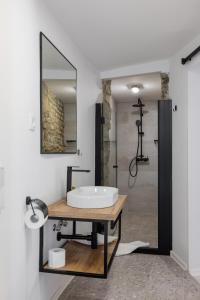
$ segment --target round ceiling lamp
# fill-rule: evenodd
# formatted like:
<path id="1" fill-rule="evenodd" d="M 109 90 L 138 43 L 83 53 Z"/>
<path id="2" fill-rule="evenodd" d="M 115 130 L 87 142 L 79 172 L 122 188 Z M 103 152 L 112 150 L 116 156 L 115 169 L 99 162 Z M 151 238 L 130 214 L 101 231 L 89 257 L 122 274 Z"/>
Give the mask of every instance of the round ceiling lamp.
<path id="1" fill-rule="evenodd" d="M 143 89 L 143 85 L 141 84 L 129 84 L 127 85 L 128 89 L 130 89 L 133 94 L 137 94 Z"/>
<path id="2" fill-rule="evenodd" d="M 138 94 L 140 92 L 140 88 L 137 86 L 133 86 L 132 85 L 131 90 L 134 94 Z"/>

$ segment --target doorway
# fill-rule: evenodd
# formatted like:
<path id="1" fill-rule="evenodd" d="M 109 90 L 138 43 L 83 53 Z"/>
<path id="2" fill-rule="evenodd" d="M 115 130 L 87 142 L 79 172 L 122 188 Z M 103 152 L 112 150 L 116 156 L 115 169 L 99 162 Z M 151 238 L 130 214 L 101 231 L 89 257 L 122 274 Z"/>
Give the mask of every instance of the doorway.
<path id="1" fill-rule="evenodd" d="M 166 99 L 166 89 L 163 88 L 162 81 L 162 76 L 159 72 L 141 75 L 115 79 L 109 82 L 105 90 L 104 99 L 103 103 L 96 104 L 96 169 L 95 173 L 96 181 L 96 185 L 118 186 L 120 194 L 128 194 L 128 202 L 123 212 L 122 233 L 122 242 L 129 242 L 140 240 L 149 243 L 149 247 L 142 249 L 138 249 L 136 252 L 169 254 L 171 247 L 171 101 Z M 130 87 L 132 82 L 139 83 L 142 88 L 139 94 L 131 94 Z M 164 93 L 165 99 L 162 98 Z"/>

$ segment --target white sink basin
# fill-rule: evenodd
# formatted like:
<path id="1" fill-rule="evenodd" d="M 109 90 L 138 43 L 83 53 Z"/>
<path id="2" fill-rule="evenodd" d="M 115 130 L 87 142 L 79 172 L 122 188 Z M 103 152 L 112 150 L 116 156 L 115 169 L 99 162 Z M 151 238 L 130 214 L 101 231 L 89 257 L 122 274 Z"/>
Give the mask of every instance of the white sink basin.
<path id="1" fill-rule="evenodd" d="M 113 187 L 97 186 L 85 186 L 83 187 L 79 187 L 67 193 L 67 204 L 70 206 L 80 208 L 102 208 L 109 207 L 114 205 L 118 198 L 118 189 Z"/>

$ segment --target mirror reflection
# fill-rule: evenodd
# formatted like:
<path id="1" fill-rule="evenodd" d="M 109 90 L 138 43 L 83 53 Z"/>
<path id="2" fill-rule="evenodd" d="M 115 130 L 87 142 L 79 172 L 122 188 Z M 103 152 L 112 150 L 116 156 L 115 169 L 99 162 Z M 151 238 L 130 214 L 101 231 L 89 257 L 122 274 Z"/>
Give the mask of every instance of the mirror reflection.
<path id="1" fill-rule="evenodd" d="M 41 70 L 41 153 L 51 154 L 54 153 L 77 153 L 77 102 L 76 98 L 77 78 L 77 72 L 75 68 L 62 54 L 41 32 L 40 40 Z"/>

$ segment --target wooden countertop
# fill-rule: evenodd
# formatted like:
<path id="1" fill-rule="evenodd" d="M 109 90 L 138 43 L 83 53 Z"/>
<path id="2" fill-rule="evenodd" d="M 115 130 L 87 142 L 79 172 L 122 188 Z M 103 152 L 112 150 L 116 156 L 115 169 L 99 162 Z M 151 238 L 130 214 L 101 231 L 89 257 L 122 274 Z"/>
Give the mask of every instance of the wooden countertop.
<path id="1" fill-rule="evenodd" d="M 106 220 L 115 221 L 119 214 L 123 208 L 127 199 L 127 195 L 119 195 L 117 202 L 112 206 L 107 208 L 100 208 L 96 209 L 92 208 L 91 209 L 85 208 L 75 208 L 67 205 L 65 199 L 62 199 L 48 206 L 48 213 L 49 217 L 59 217 L 79 219 L 101 220 Z"/>

